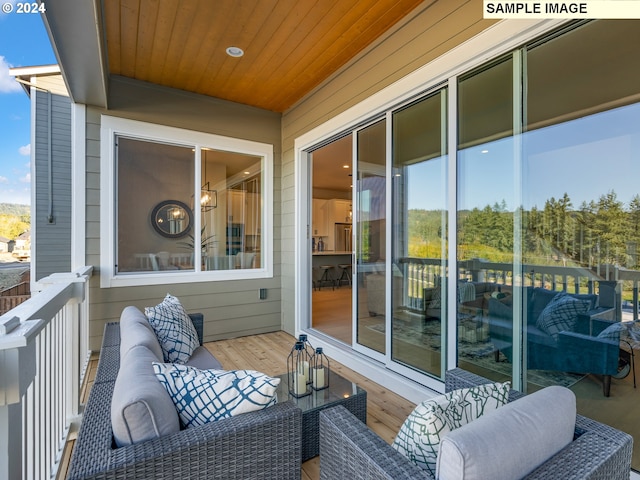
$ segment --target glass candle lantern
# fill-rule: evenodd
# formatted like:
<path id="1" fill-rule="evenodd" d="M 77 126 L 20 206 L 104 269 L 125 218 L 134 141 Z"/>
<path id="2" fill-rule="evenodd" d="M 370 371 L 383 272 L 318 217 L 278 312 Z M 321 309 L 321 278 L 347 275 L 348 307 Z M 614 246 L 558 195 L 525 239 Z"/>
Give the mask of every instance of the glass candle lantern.
<path id="1" fill-rule="evenodd" d="M 316 350 L 311 362 L 311 370 L 312 388 L 317 391 L 325 389 L 329 387 L 330 373 L 329 360 L 324 354 L 322 348 L 318 347 Z"/>
<path id="2" fill-rule="evenodd" d="M 311 360 L 314 355 L 315 351 L 315 349 L 313 348 L 308 340 L 308 336 L 305 334 L 300 334 L 299 337 L 298 341 L 303 343 L 305 348 L 305 351 L 308 357 L 309 366 L 310 364 L 311 366 Z M 309 374 L 307 383 L 309 384 L 313 383 L 312 382 L 311 374 L 310 376 Z"/>
<path id="3" fill-rule="evenodd" d="M 303 342 L 298 341 L 295 344 L 288 357 L 287 367 L 288 381 L 288 388 L 289 392 L 293 397 L 298 398 L 311 394 L 311 388 L 308 384 L 310 371 L 310 360 L 305 350 Z"/>

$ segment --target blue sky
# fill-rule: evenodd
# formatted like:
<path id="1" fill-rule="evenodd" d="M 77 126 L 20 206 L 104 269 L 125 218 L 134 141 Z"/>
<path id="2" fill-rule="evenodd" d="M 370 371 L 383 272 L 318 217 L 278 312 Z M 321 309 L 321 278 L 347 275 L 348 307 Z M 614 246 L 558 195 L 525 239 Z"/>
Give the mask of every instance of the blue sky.
<path id="1" fill-rule="evenodd" d="M 9 74 L 9 68 L 56 64 L 57 62 L 53 52 L 40 14 L 32 14 L 0 13 L 0 203 L 9 203 L 30 204 L 30 101 L 24 90 Z"/>
<path id="2" fill-rule="evenodd" d="M 458 209 L 469 210 L 506 202 L 507 209 L 511 211 L 520 203 L 527 211 L 534 207 L 543 209 L 546 201 L 552 198 L 559 199 L 567 192 L 575 210 L 584 202 L 595 201 L 612 191 L 617 195 L 617 199 L 627 207 L 635 195 L 640 195 L 640 153 L 640 104 L 631 104 L 528 132 L 521 137 L 523 145 L 521 172 L 521 180 L 515 181 L 513 136 L 469 148 L 457 154 L 461 167 L 458 173 Z M 433 159 L 426 163 L 412 166 L 409 189 L 409 207 L 430 210 L 446 208 L 446 198 L 442 189 L 445 164 L 442 159 Z"/>

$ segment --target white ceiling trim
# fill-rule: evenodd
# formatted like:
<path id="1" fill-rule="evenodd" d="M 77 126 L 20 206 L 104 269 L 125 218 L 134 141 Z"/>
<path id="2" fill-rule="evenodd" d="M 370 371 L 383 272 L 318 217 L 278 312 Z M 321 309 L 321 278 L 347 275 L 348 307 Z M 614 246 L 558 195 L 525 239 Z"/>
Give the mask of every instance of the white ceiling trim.
<path id="1" fill-rule="evenodd" d="M 108 74 L 102 27 L 102 13 L 100 0 L 89 1 L 57 0 L 53 2 L 47 2 L 47 8 L 42 17 L 47 30 L 65 82 L 71 98 L 76 103 L 92 105 L 106 108 L 108 103 Z"/>

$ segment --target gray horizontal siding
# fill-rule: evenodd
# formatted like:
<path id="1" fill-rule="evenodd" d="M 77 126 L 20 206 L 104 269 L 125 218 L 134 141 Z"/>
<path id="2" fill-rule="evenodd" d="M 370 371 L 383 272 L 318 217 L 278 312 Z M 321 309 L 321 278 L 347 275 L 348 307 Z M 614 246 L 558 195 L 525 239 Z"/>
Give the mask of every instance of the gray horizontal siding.
<path id="1" fill-rule="evenodd" d="M 294 145 L 295 139 L 384 89 L 409 74 L 439 57 L 492 25 L 495 21 L 482 19 L 482 2 L 478 0 L 441 0 L 437 1 L 426 1 L 410 15 L 385 34 L 373 45 L 358 55 L 345 67 L 327 80 L 283 115 L 282 125 L 283 145 L 283 156 L 281 176 L 282 234 L 287 240 L 282 240 L 282 285 L 284 298 L 294 298 L 298 286 L 295 282 L 295 247 L 294 243 L 295 215 L 295 158 Z M 283 328 L 289 331 L 294 328 L 295 314 L 293 302 L 283 302 Z"/>
<path id="2" fill-rule="evenodd" d="M 87 107 L 86 126 L 87 137 L 86 148 L 86 263 L 100 269 L 100 115 L 104 114 L 141 121 L 272 144 L 274 148 L 274 170 L 279 171 L 281 141 L 280 132 L 280 114 L 175 90 L 123 79 L 114 78 L 111 85 L 110 111 Z M 90 301 L 90 348 L 99 349 L 105 322 L 118 320 L 125 306 L 133 305 L 141 309 L 158 304 L 168 292 L 178 297 L 189 312 L 202 312 L 205 318 L 204 331 L 205 341 L 276 331 L 282 328 L 281 315 L 280 268 L 276 265 L 274 278 L 118 288 L 100 288 L 97 272 L 91 280 Z M 279 232 L 279 201 L 274 203 L 274 232 Z M 280 243 L 275 234 L 274 243 L 274 256 L 277 262 L 280 257 Z M 268 298 L 260 301 L 257 293 L 260 288 L 268 289 Z M 280 198 L 278 186 L 276 186 L 274 198 Z M 279 185 L 276 174 L 274 184 Z"/>
<path id="3" fill-rule="evenodd" d="M 70 271 L 71 261 L 72 186 L 71 181 L 71 103 L 67 96 L 51 94 L 51 103 L 49 103 L 49 93 L 37 91 L 36 95 L 35 140 L 35 177 L 32 181 L 35 203 L 32 218 L 32 232 L 33 258 L 35 269 L 35 279 L 38 280 L 53 273 Z M 51 178 L 49 174 L 49 142 L 51 142 Z M 49 105 L 51 106 L 51 134 L 49 137 Z M 51 210 L 55 223 L 50 223 L 48 218 Z"/>

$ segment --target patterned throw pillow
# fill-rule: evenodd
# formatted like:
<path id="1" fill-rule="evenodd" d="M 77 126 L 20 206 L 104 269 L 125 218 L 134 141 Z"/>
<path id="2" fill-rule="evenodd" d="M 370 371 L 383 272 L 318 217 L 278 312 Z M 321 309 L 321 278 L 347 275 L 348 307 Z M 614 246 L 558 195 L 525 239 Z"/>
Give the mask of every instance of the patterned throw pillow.
<path id="1" fill-rule="evenodd" d="M 621 322 L 617 322 L 612 324 L 598 334 L 597 338 L 612 340 L 612 341 L 619 342 L 620 340 L 621 333 L 627 330 L 627 326 Z"/>
<path id="2" fill-rule="evenodd" d="M 197 426 L 224 418 L 262 409 L 277 403 L 276 390 L 280 382 L 280 378 L 272 378 L 262 373 L 250 370 L 225 371 L 221 370 L 201 370 L 194 367 L 172 364 L 163 364 L 154 362 L 153 366 L 156 377 L 168 392 L 177 409 L 180 420 L 185 427 Z"/>
<path id="3" fill-rule="evenodd" d="M 494 410 L 507 403 L 510 389 L 510 382 L 481 385 L 470 388 L 452 391 L 438 397 L 425 401 L 418 405 L 405 421 L 391 446 L 418 466 L 428 471 L 435 477 L 437 456 L 441 439 L 449 432 L 470 422 L 488 412 Z"/>
<path id="4" fill-rule="evenodd" d="M 590 300 L 579 299 L 564 293 L 558 293 L 547 305 L 540 314 L 535 324 L 539 329 L 556 338 L 560 331 L 572 331 L 577 321 L 577 316 L 586 312 L 589 308 L 590 304 Z"/>
<path id="5" fill-rule="evenodd" d="M 428 308 L 433 309 L 437 309 L 441 307 L 441 287 L 434 287 L 430 303 L 428 304 Z"/>
<path id="6" fill-rule="evenodd" d="M 199 344 L 197 333 L 190 318 L 177 298 L 169 294 L 167 294 L 163 302 L 154 307 L 149 307 L 145 308 L 145 313 L 154 331 L 162 349 L 165 362 L 183 364 L 187 362 Z"/>

